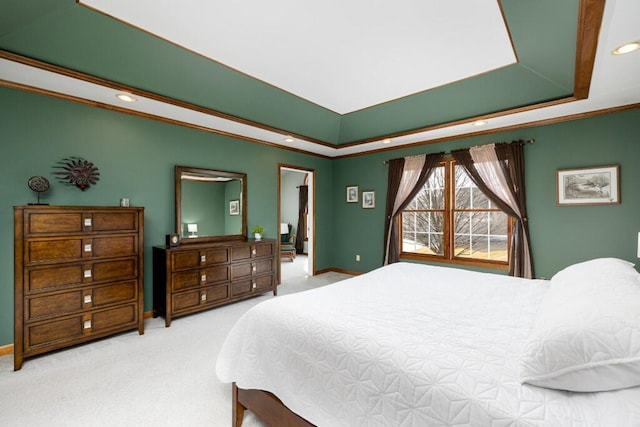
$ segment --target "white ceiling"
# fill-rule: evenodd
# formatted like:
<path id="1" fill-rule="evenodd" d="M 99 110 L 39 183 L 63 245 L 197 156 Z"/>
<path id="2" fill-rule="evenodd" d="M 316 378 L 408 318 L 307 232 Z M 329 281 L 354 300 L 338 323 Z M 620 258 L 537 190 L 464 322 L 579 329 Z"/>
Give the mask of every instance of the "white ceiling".
<path id="1" fill-rule="evenodd" d="M 81 0 L 84 4 L 136 27 L 338 113 L 343 114 L 399 98 L 515 63 L 516 59 L 497 0 L 406 0 L 393 2 L 386 0 L 325 0 L 317 2 L 307 2 L 296 0 L 249 0 L 241 1 L 181 0 Z"/>
<path id="2" fill-rule="evenodd" d="M 138 102 L 131 104 L 123 104 L 116 99 L 113 87 L 102 86 L 5 59 L 0 59 L 0 80 L 38 88 L 64 95 L 116 106 L 166 118 L 237 137 L 284 146 L 330 157 L 335 157 L 445 138 L 472 134 L 476 132 L 502 128 L 632 104 L 640 103 L 640 51 L 621 56 L 611 56 L 611 50 L 624 43 L 640 39 L 640 0 L 607 0 L 596 57 L 589 99 L 491 118 L 487 126 L 476 128 L 467 123 L 428 130 L 394 138 L 392 145 L 384 145 L 381 140 L 342 148 L 323 145 L 297 138 L 293 143 L 284 142 L 283 134 L 262 128 L 138 96 Z M 358 33 L 358 26 L 349 23 L 349 13 L 341 13 L 337 21 L 349 25 L 338 31 L 328 15 L 328 10 L 344 10 L 336 1 L 325 8 L 325 26 L 319 25 L 323 38 L 330 32 L 339 33 L 347 39 Z M 289 14 L 277 9 L 275 15 L 283 15 L 278 21 L 272 21 L 272 25 L 296 27 Z M 392 70 L 388 79 L 383 79 L 386 86 L 398 83 L 397 70 Z M 115 3 L 133 8 L 135 3 L 122 0 L 100 0 L 104 3 Z M 459 64 L 450 72 L 441 63 L 437 70 L 442 75 L 459 72 Z M 362 69 L 335 68 L 340 71 L 362 77 Z M 458 27 L 458 18 L 454 14 L 442 19 L 451 23 L 450 27 Z M 494 51 L 492 42 L 488 42 L 481 56 L 491 56 Z M 163 8 L 151 8 L 146 11 L 155 15 Z M 330 38 L 338 47 L 346 40 Z M 310 6 L 305 4 L 304 8 L 298 7 L 298 11 L 311 8 L 318 9 L 318 5 Z M 482 0 L 484 4 L 496 5 L 494 0 Z M 324 50 L 330 51 L 335 47 L 324 43 Z M 263 36 L 259 33 L 252 32 L 255 41 Z M 439 41 L 451 46 L 451 39 L 443 39 Z M 462 56 L 475 54 L 465 48 Z M 167 0 L 154 2 L 154 4 L 174 3 Z M 495 15 L 489 14 L 482 19 L 495 19 Z M 396 13 L 386 9 L 390 16 L 399 17 Z M 489 61 L 501 62 L 502 55 Z M 389 39 L 399 34 L 387 32 Z M 245 1 L 242 14 L 248 14 Z M 309 90 L 313 90 L 317 83 L 311 82 Z M 251 27 L 243 26 L 244 31 L 251 32 Z M 339 92 L 339 97 L 346 98 L 350 96 Z M 195 31 L 195 27 L 186 26 L 186 30 Z M 139 0 L 147 5 L 150 0 Z M 270 49 L 264 48 L 267 57 Z M 504 41 L 496 40 L 499 46 Z M 298 3 L 292 1 L 293 8 Z M 436 3 L 424 1 L 431 5 Z"/>

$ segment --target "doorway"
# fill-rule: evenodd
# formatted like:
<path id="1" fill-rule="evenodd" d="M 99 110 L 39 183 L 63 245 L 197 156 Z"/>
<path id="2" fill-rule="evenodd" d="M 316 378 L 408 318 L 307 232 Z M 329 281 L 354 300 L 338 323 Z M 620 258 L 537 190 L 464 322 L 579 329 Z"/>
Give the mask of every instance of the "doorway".
<path id="1" fill-rule="evenodd" d="M 278 230 L 286 231 L 280 227 L 291 226 L 291 235 L 295 237 L 294 243 L 296 248 L 295 257 L 286 257 L 278 256 L 278 279 L 279 283 L 285 280 L 294 279 L 298 276 L 302 277 L 313 276 L 314 272 L 315 226 L 315 186 L 314 182 L 315 174 L 314 170 L 291 165 L 279 164 L 278 183 Z M 279 239 L 278 249 L 282 240 Z"/>

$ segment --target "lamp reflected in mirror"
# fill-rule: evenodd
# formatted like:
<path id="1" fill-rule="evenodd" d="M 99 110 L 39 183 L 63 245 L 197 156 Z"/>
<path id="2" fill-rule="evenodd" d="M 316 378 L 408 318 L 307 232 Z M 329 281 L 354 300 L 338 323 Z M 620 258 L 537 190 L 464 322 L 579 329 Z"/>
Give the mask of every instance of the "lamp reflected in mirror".
<path id="1" fill-rule="evenodd" d="M 246 199 L 247 182 L 246 174 L 234 172 L 179 166 L 175 166 L 175 184 L 176 232 L 185 244 L 234 239 L 245 240 L 247 236 L 246 215 L 247 210 Z"/>

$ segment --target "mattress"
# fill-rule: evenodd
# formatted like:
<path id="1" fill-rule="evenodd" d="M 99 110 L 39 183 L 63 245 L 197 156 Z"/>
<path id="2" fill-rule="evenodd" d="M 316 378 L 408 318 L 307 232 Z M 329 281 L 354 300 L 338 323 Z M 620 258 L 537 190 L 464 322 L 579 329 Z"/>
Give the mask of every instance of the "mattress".
<path id="1" fill-rule="evenodd" d="M 518 375 L 520 353 L 533 323 L 540 300 L 548 288 L 548 282 L 450 268 L 400 262 L 321 288 L 268 300 L 254 307 L 241 317 L 228 336 L 217 359 L 216 372 L 222 382 L 235 382 L 241 388 L 266 390 L 278 396 L 286 406 L 312 423 L 322 426 L 640 426 L 640 387 L 597 393 L 578 393 L 553 390 L 520 383 Z"/>

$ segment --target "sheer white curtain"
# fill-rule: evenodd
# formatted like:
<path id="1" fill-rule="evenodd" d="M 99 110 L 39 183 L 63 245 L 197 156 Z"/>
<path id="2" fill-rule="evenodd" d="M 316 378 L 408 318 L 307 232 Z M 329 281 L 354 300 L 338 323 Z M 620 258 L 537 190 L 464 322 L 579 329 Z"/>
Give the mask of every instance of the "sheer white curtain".
<path id="1" fill-rule="evenodd" d="M 521 216 L 518 204 L 514 196 L 509 190 L 509 185 L 503 172 L 497 155 L 495 149 L 495 144 L 488 144 L 488 145 L 473 147 L 469 149 L 470 154 L 474 162 L 477 172 L 482 178 L 484 182 L 491 190 L 499 198 Z"/>
<path id="2" fill-rule="evenodd" d="M 522 255 L 516 257 L 516 253 L 512 254 L 511 262 L 515 263 L 517 260 L 518 268 L 510 268 L 510 270 L 516 270 L 517 276 L 528 278 L 533 278 L 533 265 L 531 261 L 530 244 L 528 233 L 524 227 L 524 222 L 527 221 L 526 216 L 521 207 L 525 206 L 519 202 L 516 196 L 517 188 L 517 184 L 511 180 L 508 174 L 508 169 L 504 167 L 504 162 L 500 160 L 497 153 L 495 144 L 482 145 L 484 146 L 473 147 L 469 149 L 469 154 L 473 161 L 473 167 L 484 184 L 493 194 L 497 198 L 512 210 L 519 222 L 516 226 L 514 231 L 516 234 L 514 242 L 519 241 L 517 247 Z"/>
<path id="3" fill-rule="evenodd" d="M 417 155 L 404 158 L 405 159 L 401 180 L 395 200 L 391 218 L 387 221 L 394 221 L 399 211 L 407 198 L 414 189 L 421 175 L 425 162 L 426 155 Z M 392 228 L 392 224 L 388 224 L 388 232 L 386 236 L 386 243 L 384 265 L 389 264 L 389 247 L 391 240 Z"/>

